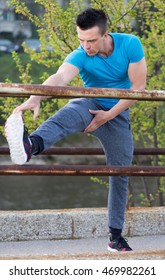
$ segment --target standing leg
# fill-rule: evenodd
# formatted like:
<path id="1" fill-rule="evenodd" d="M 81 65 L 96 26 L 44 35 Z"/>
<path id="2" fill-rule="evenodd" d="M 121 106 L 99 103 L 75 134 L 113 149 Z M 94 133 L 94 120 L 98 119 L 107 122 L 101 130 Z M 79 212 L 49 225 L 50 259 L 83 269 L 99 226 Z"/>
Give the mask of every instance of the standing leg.
<path id="1" fill-rule="evenodd" d="M 118 166 L 125 166 L 130 165 L 132 161 L 133 147 L 132 135 L 130 127 L 129 116 L 129 110 L 126 110 L 114 119 L 110 121 L 101 128 L 97 135 L 101 142 L 106 155 L 107 165 Z M 124 222 L 124 217 L 127 200 L 128 188 L 128 182 L 129 178 L 126 176 L 114 176 L 109 178 L 110 182 L 110 185 L 108 199 L 108 224 L 110 228 L 119 229 L 122 231 Z"/>

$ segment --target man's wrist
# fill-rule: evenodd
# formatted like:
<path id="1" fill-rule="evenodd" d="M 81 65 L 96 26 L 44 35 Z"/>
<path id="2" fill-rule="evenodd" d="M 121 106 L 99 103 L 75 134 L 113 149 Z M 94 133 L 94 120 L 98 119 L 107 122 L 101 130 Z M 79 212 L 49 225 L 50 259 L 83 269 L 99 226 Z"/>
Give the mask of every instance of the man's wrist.
<path id="1" fill-rule="evenodd" d="M 107 121 L 109 121 L 115 117 L 114 115 L 113 117 L 113 112 L 111 110 L 110 108 L 110 110 L 106 111 L 106 115 Z"/>
<path id="2" fill-rule="evenodd" d="M 42 100 L 42 96 L 35 95 L 31 95 L 29 99 L 35 101 L 41 101 Z"/>

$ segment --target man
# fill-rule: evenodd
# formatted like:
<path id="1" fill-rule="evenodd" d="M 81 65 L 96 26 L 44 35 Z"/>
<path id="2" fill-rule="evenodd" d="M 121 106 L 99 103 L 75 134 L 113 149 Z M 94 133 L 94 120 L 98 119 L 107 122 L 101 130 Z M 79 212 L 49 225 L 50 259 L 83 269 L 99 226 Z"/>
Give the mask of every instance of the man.
<path id="1" fill-rule="evenodd" d="M 47 120 L 35 131 L 29 137 L 24 130 L 24 126 L 21 114 L 26 110 L 30 110 L 34 111 L 34 119 L 38 116 L 40 104 L 43 97 L 37 96 L 31 96 L 28 100 L 14 110 L 12 115 L 8 119 L 6 123 L 5 133 L 9 144 L 12 161 L 17 164 L 23 164 L 30 159 L 32 155 L 36 155 L 68 135 L 76 132 L 80 132 L 90 133 L 98 138 L 102 145 L 106 156 L 107 165 L 127 166 L 131 164 L 133 151 L 133 144 L 129 118 L 129 107 L 135 102 L 131 100 L 123 100 L 107 98 L 78 98 L 71 101 L 54 115 Z M 146 64 L 143 49 L 139 40 L 136 36 L 128 34 L 112 33 L 107 33 L 106 29 L 107 25 L 107 18 L 103 11 L 90 8 L 78 15 L 76 23 L 78 38 L 81 44 L 78 48 L 68 55 L 56 73 L 49 77 L 44 83 L 44 85 L 55 86 L 65 86 L 76 76 L 80 74 L 85 87 L 116 88 L 137 90 L 141 90 L 145 88 L 146 80 Z M 122 232 L 124 221 L 124 216 L 127 199 L 128 185 L 128 177 L 124 176 L 110 177 L 110 186 L 108 200 L 108 223 L 110 236 L 108 246 L 108 250 L 113 251 L 132 251 L 126 240 L 122 236 Z"/>

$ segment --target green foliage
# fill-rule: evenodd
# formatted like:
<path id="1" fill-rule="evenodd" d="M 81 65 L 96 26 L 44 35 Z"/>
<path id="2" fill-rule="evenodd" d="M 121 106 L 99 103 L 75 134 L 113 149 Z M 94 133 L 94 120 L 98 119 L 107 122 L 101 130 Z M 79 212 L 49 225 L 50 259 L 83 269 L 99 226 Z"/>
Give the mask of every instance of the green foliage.
<path id="1" fill-rule="evenodd" d="M 106 13 L 108 20 L 108 28 L 109 32 L 127 32 L 127 33 L 131 32 L 132 28 L 132 21 L 135 17 L 136 16 L 136 12 L 135 8 L 138 1 L 129 1 L 128 3 L 124 3 L 126 2 L 122 0 L 108 0 L 110 1 L 102 0 L 91 0 L 91 6 L 97 9 L 102 9 Z"/>
<path id="2" fill-rule="evenodd" d="M 11 59 L 11 56 L 7 54 L 0 57 L 0 61 L 1 65 L 4 65 L 3 70 L 1 73 L 1 82 L 4 81 L 8 83 L 12 82 L 19 83 L 35 83 L 42 82 L 52 73 L 53 69 L 47 69 L 46 66 L 37 63 L 37 61 L 30 61 L 28 54 L 21 54 L 13 53 Z M 12 113 L 13 109 L 25 100 L 22 98 L 14 98 L 6 97 L 4 98 L 0 98 L 1 123 L 0 131 L 3 135 L 4 131 L 4 123 L 8 116 Z M 32 122 L 32 112 L 25 112 L 25 119 L 28 123 L 29 131 L 33 130 L 36 127 L 46 119 L 49 115 L 50 107 L 48 111 L 48 106 L 51 107 L 51 111 L 53 108 L 49 99 L 46 105 L 41 107 L 41 113 L 40 117 L 34 122 Z M 51 102 L 55 103 L 54 107 L 57 109 L 55 100 Z M 12 81 L 10 77 L 14 77 Z"/>
<path id="3" fill-rule="evenodd" d="M 106 181 L 96 177 L 91 177 L 91 179 L 92 181 L 100 184 L 108 188 L 109 188 L 109 182 Z"/>
<path id="4" fill-rule="evenodd" d="M 164 20 L 165 14 L 165 2 L 160 0 L 155 1 L 151 0 L 149 1 L 144 1 L 139 5 L 137 7 L 138 30 L 141 35 L 141 40 L 143 44 L 145 51 L 147 63 L 148 70 L 147 89 L 152 90 L 165 90 L 165 80 L 164 76 L 165 70 L 165 49 L 164 45 L 165 31 L 165 24 Z M 137 102 L 139 103 L 132 107 L 132 126 L 135 140 L 143 146 L 148 147 L 164 147 L 165 139 L 165 129 L 164 125 L 165 121 L 165 117 L 164 102 Z M 143 203 L 151 206 L 156 201 L 162 206 L 165 195 L 165 188 L 164 179 L 160 178 L 157 183 L 157 189 L 154 194 L 150 194 L 151 197 L 143 199 Z M 165 160 L 163 156 L 157 156 L 150 158 L 151 164 L 156 165 L 165 165 Z"/>
<path id="5" fill-rule="evenodd" d="M 150 200 L 148 200 L 144 193 L 141 193 L 140 196 L 141 206 L 146 206 L 144 207 L 149 206 L 151 206 L 151 201 L 155 200 L 154 199 L 153 195 L 151 193 L 150 196 Z"/>
<path id="6" fill-rule="evenodd" d="M 29 73 L 31 69 L 31 64 L 28 62 L 25 66 L 21 64 L 21 60 L 17 53 L 15 52 L 14 51 L 12 55 L 13 57 L 14 62 L 15 60 L 16 66 L 18 70 L 21 75 L 19 77 L 21 82 L 27 84 L 31 84 L 32 82 L 32 78 L 31 78 Z"/>

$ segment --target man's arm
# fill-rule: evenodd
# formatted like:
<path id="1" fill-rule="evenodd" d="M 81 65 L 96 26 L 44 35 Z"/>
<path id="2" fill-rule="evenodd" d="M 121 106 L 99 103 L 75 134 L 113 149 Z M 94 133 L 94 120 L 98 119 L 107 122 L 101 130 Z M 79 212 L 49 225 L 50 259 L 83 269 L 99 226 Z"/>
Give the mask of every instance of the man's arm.
<path id="1" fill-rule="evenodd" d="M 130 80 L 132 84 L 132 86 L 130 90 L 141 90 L 145 89 L 147 74 L 147 70 L 145 58 L 143 58 L 143 59 L 136 63 L 131 63 L 129 66 L 128 71 L 128 75 Z M 123 111 L 130 107 L 130 106 L 136 102 L 135 100 L 128 100 L 122 99 L 109 111 L 109 116 L 111 120 Z"/>
<path id="2" fill-rule="evenodd" d="M 108 121 L 114 118 L 118 115 L 123 111 L 130 107 L 131 105 L 135 103 L 135 102 L 136 101 L 132 100 L 121 99 L 113 108 L 108 111 L 98 110 L 96 111 L 90 110 L 90 113 L 94 115 L 94 117 L 92 121 L 89 125 L 85 130 L 84 132 L 90 132 L 95 130 L 102 125 Z M 131 90 L 140 90 L 144 89 L 146 84 L 147 70 L 145 58 L 143 58 L 143 59 L 136 63 L 132 63 L 129 65 L 128 72 L 129 78 L 132 84 Z"/>
<path id="3" fill-rule="evenodd" d="M 75 76 L 79 74 L 79 69 L 73 65 L 69 63 L 63 63 L 59 68 L 57 72 L 49 77 L 43 84 L 43 85 L 54 86 L 63 86 L 67 85 L 70 81 L 72 81 Z"/>
<path id="4" fill-rule="evenodd" d="M 52 86 L 63 86 L 67 85 L 70 81 L 72 81 L 75 76 L 79 74 L 79 69 L 71 64 L 67 63 L 63 63 L 59 68 L 57 72 L 49 77 L 43 84 L 43 85 Z M 27 110 L 32 110 L 34 113 L 34 118 L 35 120 L 37 116 L 38 117 L 41 99 L 42 100 L 48 97 L 39 96 L 31 95 L 29 99 L 19 106 L 14 109 L 13 113 L 14 113 Z"/>

